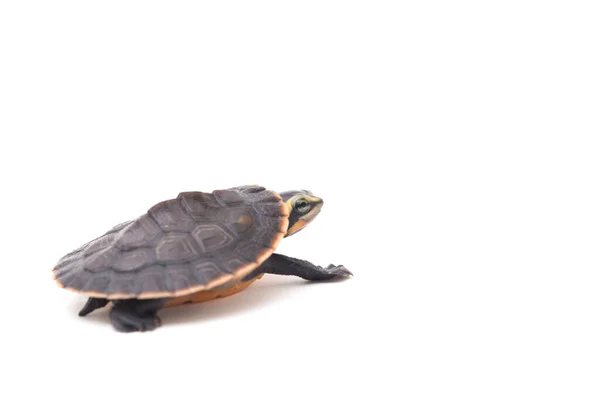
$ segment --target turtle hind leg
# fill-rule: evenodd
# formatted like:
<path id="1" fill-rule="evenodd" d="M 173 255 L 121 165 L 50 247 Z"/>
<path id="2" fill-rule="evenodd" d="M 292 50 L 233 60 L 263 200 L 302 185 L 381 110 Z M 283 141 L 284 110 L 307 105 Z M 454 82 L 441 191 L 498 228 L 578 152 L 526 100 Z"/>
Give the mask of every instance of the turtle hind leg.
<path id="1" fill-rule="evenodd" d="M 138 299 L 118 300 L 113 301 L 113 307 L 110 312 L 111 323 L 116 330 L 121 332 L 150 331 L 160 326 L 160 320 L 157 315 L 158 310 L 164 306 L 167 299 L 159 299 L 137 300 Z"/>
<path id="2" fill-rule="evenodd" d="M 82 317 L 87 315 L 93 311 L 99 308 L 101 308 L 107 305 L 109 301 L 110 300 L 108 300 L 104 298 L 99 298 L 89 297 L 86 303 L 83 307 L 79 312 L 78 315 Z"/>

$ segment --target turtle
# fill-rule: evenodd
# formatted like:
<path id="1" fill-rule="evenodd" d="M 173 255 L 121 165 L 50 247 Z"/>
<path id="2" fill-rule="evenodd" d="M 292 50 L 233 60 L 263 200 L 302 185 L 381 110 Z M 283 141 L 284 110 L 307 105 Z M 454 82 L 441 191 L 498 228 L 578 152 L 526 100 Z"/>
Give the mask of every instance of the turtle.
<path id="1" fill-rule="evenodd" d="M 157 313 L 160 309 L 188 303 L 197 303 L 231 295 L 240 292 L 265 274 L 292 275 L 311 281 L 321 281 L 348 278 L 353 274 L 342 265 L 318 266 L 307 261 L 286 256 L 275 252 L 281 240 L 302 230 L 321 212 L 324 201 L 307 190 L 293 190 L 278 193 L 257 185 L 247 185 L 209 192 L 182 192 L 175 198 L 157 203 L 141 216 L 115 226 L 104 234 L 60 258 L 52 269 L 52 275 L 60 287 L 86 295 L 88 300 L 79 312 L 79 316 L 85 316 L 95 310 L 111 304 L 109 315 L 113 327 L 120 332 L 151 331 L 161 325 Z"/>

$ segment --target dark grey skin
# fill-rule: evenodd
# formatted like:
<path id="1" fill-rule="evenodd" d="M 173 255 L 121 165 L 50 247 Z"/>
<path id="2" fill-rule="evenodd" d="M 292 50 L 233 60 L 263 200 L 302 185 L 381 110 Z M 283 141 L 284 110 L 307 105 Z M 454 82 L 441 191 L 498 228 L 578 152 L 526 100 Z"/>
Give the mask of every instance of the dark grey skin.
<path id="1" fill-rule="evenodd" d="M 244 277 L 241 281 L 249 281 L 262 274 L 269 274 L 297 276 L 309 281 L 325 281 L 349 277 L 353 274 L 343 266 L 332 264 L 325 268 L 318 266 L 306 261 L 274 253 L 257 268 Z M 122 332 L 149 331 L 158 327 L 161 323 L 156 313 L 171 299 L 168 298 L 112 300 L 113 306 L 110 312 L 110 319 L 115 329 Z M 286 236 L 290 236 L 301 230 L 311 222 L 320 211 L 323 201 L 307 191 L 289 191 L 280 194 L 284 202 L 289 205 L 289 224 Z M 99 308 L 106 306 L 111 300 L 91 297 L 78 314 L 84 316 Z"/>

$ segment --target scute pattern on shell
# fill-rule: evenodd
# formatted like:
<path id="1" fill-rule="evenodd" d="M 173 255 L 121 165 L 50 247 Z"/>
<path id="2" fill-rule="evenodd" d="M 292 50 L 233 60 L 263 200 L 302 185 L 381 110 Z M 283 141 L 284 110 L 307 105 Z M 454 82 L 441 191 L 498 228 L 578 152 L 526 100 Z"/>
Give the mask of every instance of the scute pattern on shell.
<path id="1" fill-rule="evenodd" d="M 154 206 L 145 214 L 134 220 L 117 225 L 102 236 L 93 240 L 61 258 L 53 269 L 54 276 L 60 286 L 95 297 L 105 297 L 111 299 L 173 297 L 209 289 L 245 275 L 257 267 L 272 254 L 287 230 L 288 210 L 278 194 L 258 186 L 242 186 L 224 190 L 217 190 L 211 193 L 195 192 L 181 192 L 177 198 L 161 202 Z"/>

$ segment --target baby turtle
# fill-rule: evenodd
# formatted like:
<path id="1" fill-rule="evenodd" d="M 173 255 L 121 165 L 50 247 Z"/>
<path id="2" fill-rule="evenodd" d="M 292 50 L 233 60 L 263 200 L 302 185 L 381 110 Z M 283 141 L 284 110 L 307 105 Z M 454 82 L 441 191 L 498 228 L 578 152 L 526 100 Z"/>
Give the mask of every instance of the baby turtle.
<path id="1" fill-rule="evenodd" d="M 161 308 L 187 303 L 201 302 L 231 295 L 244 289 L 264 274 L 294 275 L 310 281 L 323 281 L 352 275 L 343 265 L 330 265 L 324 268 L 305 261 L 274 253 L 282 238 L 293 235 L 309 224 L 321 210 L 324 201 L 306 190 L 277 193 L 258 186 L 241 186 L 209 193 L 197 192 L 181 192 L 177 198 L 158 203 L 136 219 L 117 225 L 103 235 L 61 258 L 53 269 L 53 276 L 60 287 L 87 295 L 89 299 L 78 315 L 83 316 L 112 302 L 110 318 L 115 329 L 124 332 L 153 330 L 161 324 L 156 312 Z"/>

